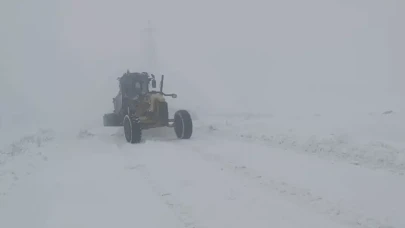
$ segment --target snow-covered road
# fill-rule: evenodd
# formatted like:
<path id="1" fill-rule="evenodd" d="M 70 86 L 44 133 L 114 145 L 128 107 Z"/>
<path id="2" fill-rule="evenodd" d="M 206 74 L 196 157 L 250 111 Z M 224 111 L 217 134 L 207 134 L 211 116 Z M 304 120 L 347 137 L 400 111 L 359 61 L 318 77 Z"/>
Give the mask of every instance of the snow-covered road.
<path id="1" fill-rule="evenodd" d="M 357 158 L 355 164 L 350 156 L 340 157 L 338 149 L 329 155 L 302 150 L 298 139 L 291 148 L 269 142 L 270 135 L 264 137 L 257 128 L 257 119 L 246 121 L 219 118 L 212 120 L 196 121 L 193 139 L 178 141 L 171 129 L 148 130 L 144 133 L 144 142 L 138 145 L 130 145 L 125 142 L 120 129 L 110 128 L 95 128 L 78 135 L 43 132 L 2 151 L 3 161 L 0 165 L 0 227 L 14 228 L 21 227 L 39 228 L 70 227 L 121 227 L 167 227 L 206 228 L 241 227 L 320 228 L 329 227 L 400 228 L 405 226 L 404 212 L 405 208 L 405 178 L 402 174 L 401 161 L 376 169 L 372 160 L 366 160 L 367 156 Z M 262 140 L 254 140 L 254 136 L 245 137 L 250 125 Z M 395 149 L 399 154 L 405 150 Z"/>

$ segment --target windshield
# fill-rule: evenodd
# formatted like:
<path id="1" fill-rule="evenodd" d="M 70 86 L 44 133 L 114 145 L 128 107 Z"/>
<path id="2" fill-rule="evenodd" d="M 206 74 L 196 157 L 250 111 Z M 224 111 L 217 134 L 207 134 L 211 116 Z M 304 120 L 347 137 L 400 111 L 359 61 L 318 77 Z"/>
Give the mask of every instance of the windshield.
<path id="1" fill-rule="evenodd" d="M 149 93 L 149 85 L 148 81 L 133 81 L 127 84 L 122 84 L 122 87 L 123 93 L 127 96 L 132 98 L 138 95 L 147 93 L 148 91 Z"/>
<path id="2" fill-rule="evenodd" d="M 134 95 L 143 94 L 148 92 L 149 91 L 148 86 L 149 86 L 147 81 L 135 81 L 134 84 Z"/>
<path id="3" fill-rule="evenodd" d="M 149 88 L 149 83 L 147 81 L 143 81 L 145 82 L 142 82 L 142 89 L 141 87 L 142 93 L 147 93 L 149 90 L 148 86 Z"/>

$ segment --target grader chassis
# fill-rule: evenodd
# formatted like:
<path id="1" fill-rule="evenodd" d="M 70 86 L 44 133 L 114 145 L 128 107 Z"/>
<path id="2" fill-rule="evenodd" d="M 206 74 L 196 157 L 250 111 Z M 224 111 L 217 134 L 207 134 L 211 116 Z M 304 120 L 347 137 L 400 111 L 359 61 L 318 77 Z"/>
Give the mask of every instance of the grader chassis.
<path id="1" fill-rule="evenodd" d="M 154 75 L 146 72 L 132 72 L 127 71 L 124 75 L 116 79 L 119 81 L 119 92 L 113 99 L 114 109 L 112 113 L 104 114 L 103 119 L 104 126 L 108 127 L 113 126 L 123 126 L 126 140 L 130 143 L 140 143 L 142 138 L 142 130 L 146 129 L 164 127 L 173 127 L 176 135 L 180 139 L 189 139 L 193 131 L 193 125 L 190 113 L 186 110 L 179 110 L 174 113 L 173 119 L 169 119 L 168 104 L 165 97 L 177 98 L 177 94 L 165 94 L 163 91 L 164 75 L 161 76 L 160 87 L 160 91 L 150 91 L 148 87 L 156 88 L 156 80 Z"/>

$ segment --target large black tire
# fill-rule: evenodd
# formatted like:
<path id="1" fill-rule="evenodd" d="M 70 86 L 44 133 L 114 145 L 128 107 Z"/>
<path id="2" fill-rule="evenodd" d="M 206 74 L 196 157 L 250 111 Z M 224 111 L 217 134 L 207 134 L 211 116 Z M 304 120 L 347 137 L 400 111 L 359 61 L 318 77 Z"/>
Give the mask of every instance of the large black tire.
<path id="1" fill-rule="evenodd" d="M 188 111 L 184 110 L 178 110 L 174 115 L 174 129 L 176 134 L 179 139 L 190 139 L 191 136 L 193 131 L 193 125 L 192 121 L 191 116 Z"/>
<path id="2" fill-rule="evenodd" d="M 103 116 L 103 125 L 106 126 L 119 126 L 121 125 L 120 120 L 118 115 L 114 113 L 108 113 Z"/>
<path id="3" fill-rule="evenodd" d="M 127 141 L 128 142 L 132 144 L 139 143 L 141 142 L 142 135 L 142 131 L 140 123 L 138 118 L 134 117 L 131 117 L 127 115 L 124 118 L 123 122 L 124 130 L 125 137 Z"/>

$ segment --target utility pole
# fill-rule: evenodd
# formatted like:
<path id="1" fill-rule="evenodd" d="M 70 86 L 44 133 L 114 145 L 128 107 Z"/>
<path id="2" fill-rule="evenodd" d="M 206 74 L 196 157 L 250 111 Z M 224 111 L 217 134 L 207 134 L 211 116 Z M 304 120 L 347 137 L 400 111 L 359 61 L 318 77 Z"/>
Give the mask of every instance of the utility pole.
<path id="1" fill-rule="evenodd" d="M 142 58 L 145 62 L 144 63 L 145 71 L 150 72 L 155 74 L 159 74 L 158 69 L 158 64 L 157 51 L 156 42 L 154 38 L 155 30 L 152 26 L 150 20 L 148 22 L 148 26 L 147 28 L 142 30 L 142 35 L 144 35 L 144 39 L 141 39 L 143 42 L 142 46 L 143 50 L 143 54 Z"/>

